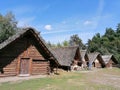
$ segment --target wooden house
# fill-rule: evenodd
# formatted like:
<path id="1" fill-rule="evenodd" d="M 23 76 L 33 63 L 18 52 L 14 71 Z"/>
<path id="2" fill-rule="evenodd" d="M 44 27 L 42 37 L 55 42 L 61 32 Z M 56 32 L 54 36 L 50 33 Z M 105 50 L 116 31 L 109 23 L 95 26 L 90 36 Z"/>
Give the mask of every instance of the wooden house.
<path id="1" fill-rule="evenodd" d="M 88 67 L 89 61 L 88 55 L 86 50 L 80 50 L 80 52 L 82 60 L 82 68 L 84 68 Z"/>
<path id="2" fill-rule="evenodd" d="M 19 31 L 14 35 L 7 40 L 0 44 L 0 77 L 5 76 L 24 76 L 35 75 L 44 74 L 48 74 L 53 71 L 53 68 L 57 67 L 59 64 L 57 60 L 54 55 L 50 52 L 49 48 L 46 46 L 45 42 L 35 29 L 28 27 L 30 28 L 25 28 Z"/>
<path id="3" fill-rule="evenodd" d="M 65 70 L 71 70 L 71 66 L 76 66 L 74 69 L 77 69 L 77 66 L 78 66 L 82 63 L 81 60 L 80 51 L 78 46 L 74 46 L 70 47 L 64 47 L 56 48 L 52 48 L 52 53 L 53 51 L 54 57 L 55 55 L 60 65 L 59 69 L 60 68 L 61 68 Z"/>
<path id="4" fill-rule="evenodd" d="M 100 54 L 101 53 L 96 52 L 94 53 L 90 53 L 88 54 L 89 60 L 89 68 L 91 69 L 93 67 L 97 68 L 101 68 L 105 67 L 105 63 L 102 58 Z"/>
<path id="5" fill-rule="evenodd" d="M 105 63 L 106 67 L 110 67 L 109 68 L 113 67 L 117 67 L 118 63 L 118 62 L 114 56 L 112 55 L 103 55 L 102 57 Z"/>

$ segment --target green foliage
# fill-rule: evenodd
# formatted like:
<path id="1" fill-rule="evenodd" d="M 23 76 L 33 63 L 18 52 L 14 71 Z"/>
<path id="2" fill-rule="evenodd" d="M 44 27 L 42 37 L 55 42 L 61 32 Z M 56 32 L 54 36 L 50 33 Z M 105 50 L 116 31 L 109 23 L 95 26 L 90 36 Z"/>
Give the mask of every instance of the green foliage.
<path id="1" fill-rule="evenodd" d="M 69 40 L 71 46 L 78 45 L 82 46 L 82 41 L 76 33 L 74 36 L 73 34 L 70 38 L 70 42 Z"/>
<path id="2" fill-rule="evenodd" d="M 83 41 L 79 38 L 78 34 L 74 34 L 76 35 L 72 35 L 70 38 L 69 42 L 70 46 L 74 46 L 77 45 L 81 47 L 81 49 L 86 49 L 86 46 L 81 42 Z"/>
<path id="3" fill-rule="evenodd" d="M 50 41 L 47 43 L 48 47 L 64 47 L 69 46 L 69 41 L 65 40 L 61 43 L 59 42 L 56 44 L 54 44 L 50 43 Z"/>
<path id="4" fill-rule="evenodd" d="M 117 59 L 117 61 L 118 59 L 120 63 L 120 25 L 119 23 L 116 30 L 114 30 L 111 28 L 106 28 L 106 31 L 104 35 L 102 36 L 101 37 L 99 33 L 95 35 L 92 39 L 93 40 L 88 40 L 88 44 L 87 42 L 88 45 L 88 48 L 89 52 L 93 52 L 97 51 L 104 55 L 105 54 L 114 54 Z"/>
<path id="5" fill-rule="evenodd" d="M 63 40 L 63 46 L 69 46 L 69 42 L 65 40 L 64 42 Z"/>
<path id="6" fill-rule="evenodd" d="M 59 41 L 57 44 L 57 47 L 62 47 L 62 45 Z"/>
<path id="7" fill-rule="evenodd" d="M 56 44 L 52 44 L 49 40 L 47 43 L 48 48 L 49 47 L 57 47 L 57 45 Z"/>
<path id="8" fill-rule="evenodd" d="M 15 34 L 15 33 L 17 29 L 17 23 L 14 16 L 11 12 L 8 12 L 5 16 L 1 15 L 0 16 L 0 43 L 7 39 L 14 34 Z"/>
<path id="9" fill-rule="evenodd" d="M 72 46 L 76 46 L 76 45 L 81 47 L 81 49 L 86 49 L 86 45 L 83 44 L 82 41 L 77 34 L 70 36 L 70 40 L 66 41 L 68 40 L 64 40 L 62 43 L 58 42 L 57 44 L 52 44 L 49 42 L 46 44 L 50 47 L 61 47 Z"/>

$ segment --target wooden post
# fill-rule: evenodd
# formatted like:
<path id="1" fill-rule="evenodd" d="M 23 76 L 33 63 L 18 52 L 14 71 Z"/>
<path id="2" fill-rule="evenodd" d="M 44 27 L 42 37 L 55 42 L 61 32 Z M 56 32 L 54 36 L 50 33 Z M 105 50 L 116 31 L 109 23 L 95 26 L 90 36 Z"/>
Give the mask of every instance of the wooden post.
<path id="1" fill-rule="evenodd" d="M 66 68 L 68 68 L 67 72 L 69 72 L 69 66 Z"/>

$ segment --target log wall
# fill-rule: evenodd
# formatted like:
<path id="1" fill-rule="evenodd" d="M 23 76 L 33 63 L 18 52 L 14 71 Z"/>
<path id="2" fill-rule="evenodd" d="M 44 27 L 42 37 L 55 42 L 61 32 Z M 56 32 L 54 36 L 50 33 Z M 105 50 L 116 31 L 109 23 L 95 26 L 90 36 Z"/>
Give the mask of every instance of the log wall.
<path id="1" fill-rule="evenodd" d="M 32 37 L 23 37 L 21 38 L 20 38 L 14 41 L 6 47 L 1 50 L 0 53 L 0 77 L 4 76 L 19 75 L 20 71 L 20 68 L 21 58 L 29 58 L 30 65 L 29 70 L 29 74 L 35 75 L 36 74 L 48 74 L 49 72 L 50 64 L 49 66 L 49 61 L 44 58 L 43 55 L 42 56 L 38 49 L 41 49 L 42 52 L 46 52 L 47 51 L 42 51 L 42 47 L 36 48 L 35 43 L 37 42 L 33 40 Z"/>
<path id="2" fill-rule="evenodd" d="M 32 75 L 39 74 L 49 74 L 49 62 L 47 61 L 33 60 L 32 63 Z"/>

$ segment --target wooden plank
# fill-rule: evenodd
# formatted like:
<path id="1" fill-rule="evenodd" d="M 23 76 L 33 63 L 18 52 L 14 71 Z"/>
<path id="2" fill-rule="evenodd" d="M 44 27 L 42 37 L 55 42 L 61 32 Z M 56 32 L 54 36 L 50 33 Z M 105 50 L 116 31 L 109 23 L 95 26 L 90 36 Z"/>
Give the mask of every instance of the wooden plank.
<path id="1" fill-rule="evenodd" d="M 0 74 L 0 78 L 4 77 L 15 76 L 17 75 L 15 74 Z"/>
<path id="2" fill-rule="evenodd" d="M 41 62 L 41 64 L 45 63 L 49 63 L 48 62 L 44 60 L 41 60 L 37 61 L 39 60 L 35 60 L 31 63 L 35 64 L 33 63 L 37 64 L 38 62 L 40 64 Z"/>
<path id="3" fill-rule="evenodd" d="M 16 72 L 6 72 L 3 74 L 16 74 Z"/>
<path id="4" fill-rule="evenodd" d="M 16 70 L 16 68 L 5 68 L 2 70 Z"/>
<path id="5" fill-rule="evenodd" d="M 32 71 L 39 71 L 44 70 L 48 70 L 48 68 L 33 68 Z"/>
<path id="6" fill-rule="evenodd" d="M 41 66 L 41 67 L 45 66 L 49 66 L 49 64 L 32 64 L 33 68 L 35 66 Z"/>

